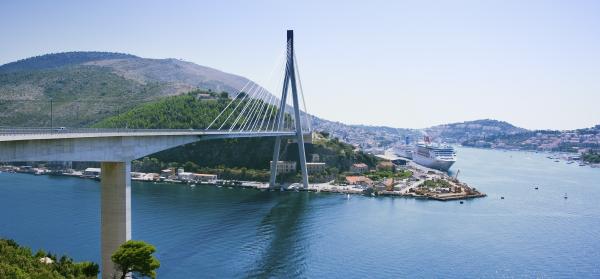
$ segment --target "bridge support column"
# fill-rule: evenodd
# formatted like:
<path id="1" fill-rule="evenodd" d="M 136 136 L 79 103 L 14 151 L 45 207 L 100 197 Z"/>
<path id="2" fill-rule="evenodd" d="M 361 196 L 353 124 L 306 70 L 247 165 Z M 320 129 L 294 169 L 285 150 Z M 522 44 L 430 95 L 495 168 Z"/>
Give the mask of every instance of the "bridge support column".
<path id="1" fill-rule="evenodd" d="M 101 162 L 101 236 L 102 278 L 107 279 L 112 278 L 116 271 L 114 265 L 111 260 L 111 256 L 118 248 L 123 243 L 131 239 L 131 176 L 130 178 L 131 162 Z"/>
<path id="2" fill-rule="evenodd" d="M 269 187 L 274 188 L 276 184 L 277 168 L 277 163 L 279 159 L 280 148 L 281 144 L 281 137 L 277 136 L 275 140 L 274 152 L 270 170 L 271 171 L 270 175 L 270 182 Z"/>
<path id="3" fill-rule="evenodd" d="M 304 142 L 302 122 L 301 120 L 300 107 L 298 96 L 296 83 L 294 53 L 293 30 L 287 30 L 288 47 L 288 51 L 291 53 L 288 56 L 288 60 L 287 64 L 289 68 L 288 73 L 290 81 L 291 87 L 293 104 L 294 108 L 296 135 L 299 153 L 300 166 L 302 175 L 302 183 L 304 188 L 308 189 L 309 185 Z"/>

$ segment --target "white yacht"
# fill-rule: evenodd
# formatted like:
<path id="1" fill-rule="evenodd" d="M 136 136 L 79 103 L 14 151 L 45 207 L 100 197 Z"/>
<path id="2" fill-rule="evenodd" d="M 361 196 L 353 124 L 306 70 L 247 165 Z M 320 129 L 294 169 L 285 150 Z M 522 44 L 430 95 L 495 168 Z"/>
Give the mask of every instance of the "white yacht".
<path id="1" fill-rule="evenodd" d="M 421 143 L 417 144 L 413 153 L 412 158 L 415 163 L 431 168 L 436 169 L 443 171 L 447 171 L 456 161 L 456 153 L 453 147 L 448 145 L 434 144 L 428 143 Z"/>

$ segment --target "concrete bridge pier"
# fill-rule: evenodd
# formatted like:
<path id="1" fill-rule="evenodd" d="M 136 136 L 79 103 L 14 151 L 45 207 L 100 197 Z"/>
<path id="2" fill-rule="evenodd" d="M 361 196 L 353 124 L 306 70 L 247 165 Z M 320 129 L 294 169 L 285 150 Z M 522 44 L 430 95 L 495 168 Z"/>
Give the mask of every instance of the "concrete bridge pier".
<path id="1" fill-rule="evenodd" d="M 111 260 L 111 256 L 118 248 L 123 243 L 131 239 L 131 180 L 130 178 L 131 164 L 128 160 L 127 162 L 101 162 L 101 250 L 102 262 L 101 273 L 103 279 L 112 279 L 116 272 L 114 265 Z"/>

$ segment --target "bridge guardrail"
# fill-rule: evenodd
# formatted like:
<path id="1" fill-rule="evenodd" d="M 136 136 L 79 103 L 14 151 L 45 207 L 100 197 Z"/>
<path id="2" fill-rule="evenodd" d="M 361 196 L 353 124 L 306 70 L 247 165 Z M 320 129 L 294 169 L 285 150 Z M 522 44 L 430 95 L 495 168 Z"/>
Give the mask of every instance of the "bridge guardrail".
<path id="1" fill-rule="evenodd" d="M 117 128 L 67 128 L 63 127 L 55 128 L 35 128 L 25 127 L 21 128 L 1 127 L 0 125 L 0 135 L 37 135 L 60 134 L 76 134 L 99 133 L 180 133 L 184 132 L 195 133 L 204 133 L 208 134 L 215 133 L 222 133 L 225 131 L 214 129 L 209 130 L 201 129 L 139 129 Z M 252 131 L 237 131 L 235 130 L 228 132 L 232 134 L 239 133 L 273 134 L 284 132 L 295 132 L 293 131 L 264 131 L 260 132 Z"/>

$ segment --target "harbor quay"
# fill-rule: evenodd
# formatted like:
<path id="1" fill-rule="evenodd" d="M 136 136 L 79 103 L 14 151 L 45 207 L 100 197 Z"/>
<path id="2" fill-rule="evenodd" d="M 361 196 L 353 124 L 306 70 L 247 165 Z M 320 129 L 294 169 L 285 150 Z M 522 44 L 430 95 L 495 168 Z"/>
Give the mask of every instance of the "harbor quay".
<path id="1" fill-rule="evenodd" d="M 427 199 L 442 201 L 459 200 L 483 197 L 487 195 L 444 172 L 432 169 L 411 162 L 402 167 L 402 171 L 409 172 L 410 176 L 400 178 L 385 178 L 375 181 L 368 178 L 365 173 L 358 172 L 354 174 L 345 176 L 345 180 L 333 180 L 322 183 L 312 183 L 306 188 L 299 183 L 285 183 L 279 184 L 275 187 L 270 187 L 268 182 L 219 179 L 216 174 L 195 173 L 187 172 L 182 168 L 163 170 L 159 173 L 131 172 L 131 180 L 140 182 L 155 183 L 185 184 L 191 187 L 202 186 L 254 189 L 265 191 L 301 191 L 376 196 L 392 196 Z M 12 173 L 12 172 L 36 175 L 43 175 L 64 176 L 100 180 L 101 174 L 101 168 L 88 168 L 81 170 L 66 169 L 62 170 L 52 170 L 24 165 L 20 166 L 5 165 L 0 167 L 0 172 Z M 354 164 L 353 169 L 361 169 L 364 164 Z"/>

